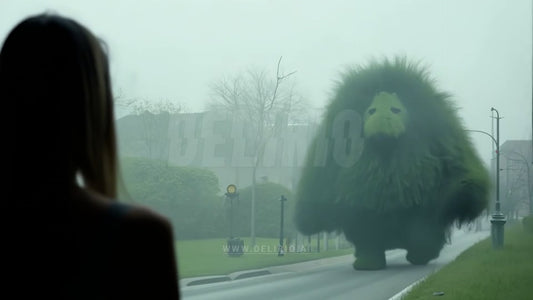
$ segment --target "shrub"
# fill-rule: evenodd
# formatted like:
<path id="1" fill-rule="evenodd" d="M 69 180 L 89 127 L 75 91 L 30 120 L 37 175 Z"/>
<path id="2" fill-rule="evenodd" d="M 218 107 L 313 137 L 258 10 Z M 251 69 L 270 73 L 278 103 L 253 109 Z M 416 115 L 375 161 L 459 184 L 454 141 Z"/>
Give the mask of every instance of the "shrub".
<path id="1" fill-rule="evenodd" d="M 173 166 L 161 161 L 139 158 L 124 157 L 121 161 L 122 173 L 126 189 L 134 202 L 148 207 L 167 217 L 173 225 L 175 234 L 178 239 L 188 239 L 211 238 L 225 236 L 225 231 L 220 225 L 224 220 L 224 215 L 220 212 L 223 208 L 223 202 L 217 194 L 219 193 L 218 178 L 213 172 L 201 168 Z"/>
<path id="2" fill-rule="evenodd" d="M 280 236 L 280 229 L 281 207 L 279 199 L 281 195 L 285 196 L 287 200 L 284 205 L 284 232 L 285 236 L 289 236 L 294 231 L 294 227 L 292 219 L 294 203 L 294 199 L 290 190 L 286 187 L 280 184 L 269 182 L 256 184 L 255 219 L 255 232 L 257 237 L 276 238 Z M 235 216 L 234 227 L 234 232 L 239 236 L 250 236 L 251 222 L 251 186 L 247 186 L 239 191 L 239 198 L 234 207 Z"/>
<path id="3" fill-rule="evenodd" d="M 525 231 L 533 234 L 533 216 L 529 215 L 530 216 L 524 217 L 522 221 L 523 225 Z"/>

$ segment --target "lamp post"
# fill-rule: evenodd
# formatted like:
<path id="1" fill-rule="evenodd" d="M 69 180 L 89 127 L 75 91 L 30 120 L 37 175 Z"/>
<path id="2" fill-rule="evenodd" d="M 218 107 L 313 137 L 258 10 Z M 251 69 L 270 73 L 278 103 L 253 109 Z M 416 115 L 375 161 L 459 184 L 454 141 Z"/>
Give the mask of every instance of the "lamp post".
<path id="1" fill-rule="evenodd" d="M 228 249 L 228 255 L 233 256 L 239 256 L 243 254 L 244 241 L 234 237 L 233 232 L 233 200 L 238 198 L 239 194 L 237 192 L 237 187 L 233 184 L 227 185 L 225 196 L 229 200 L 230 204 L 229 221 L 229 234 L 230 236 L 227 243 Z"/>
<path id="2" fill-rule="evenodd" d="M 284 205 L 285 201 L 287 201 L 286 197 L 283 195 L 281 195 L 280 200 L 279 198 L 281 205 L 281 215 L 280 234 L 280 239 L 279 243 L 278 256 L 282 256 L 284 255 L 283 244 L 283 236 L 284 218 Z"/>
<path id="3" fill-rule="evenodd" d="M 491 231 L 493 248 L 498 249 L 503 247 L 504 237 L 504 225 L 506 222 L 506 218 L 501 211 L 500 196 L 500 161 L 499 138 L 499 119 L 500 121 L 499 113 L 496 109 L 492 107 L 490 111 L 496 112 L 496 132 L 497 130 L 496 139 L 496 196 L 495 211 L 490 221 L 492 226 L 491 227 Z"/>
<path id="4" fill-rule="evenodd" d="M 230 204 L 229 221 L 229 233 L 230 237 L 228 238 L 232 239 L 234 238 L 233 233 L 233 199 L 235 199 L 238 195 L 236 186 L 232 184 L 231 184 L 227 186 L 225 195 L 229 200 Z"/>

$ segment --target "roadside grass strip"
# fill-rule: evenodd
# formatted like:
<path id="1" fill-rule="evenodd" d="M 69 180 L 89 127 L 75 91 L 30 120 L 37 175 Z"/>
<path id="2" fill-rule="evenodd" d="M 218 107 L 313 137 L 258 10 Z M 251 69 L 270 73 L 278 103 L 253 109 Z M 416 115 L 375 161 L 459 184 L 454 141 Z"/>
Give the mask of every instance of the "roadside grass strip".
<path id="1" fill-rule="evenodd" d="M 434 296 L 440 296 L 447 299 L 469 299 L 473 300 L 510 299 L 533 299 L 533 285 L 531 279 L 533 275 L 533 234 L 525 232 L 521 224 L 512 225 L 508 224 L 505 231 L 504 247 L 497 250 L 493 249 L 490 237 L 476 244 L 461 254 L 452 262 L 414 286 L 409 293 L 401 299 L 407 300 L 438 299 Z"/>
<path id="2" fill-rule="evenodd" d="M 228 256 L 227 239 L 217 239 L 195 240 L 177 241 L 177 246 L 178 266 L 180 278 L 185 278 L 218 275 L 226 275 L 235 272 L 249 270 L 313 260 L 323 258 L 351 254 L 354 252 L 352 247 L 335 250 L 333 240 L 329 245 L 329 250 L 322 250 L 317 254 L 315 246 L 311 251 L 304 249 L 304 245 L 298 246 L 288 247 L 283 256 L 278 256 L 279 239 L 256 238 L 256 245 L 252 247 L 249 238 L 244 238 L 244 252 L 242 256 Z"/>

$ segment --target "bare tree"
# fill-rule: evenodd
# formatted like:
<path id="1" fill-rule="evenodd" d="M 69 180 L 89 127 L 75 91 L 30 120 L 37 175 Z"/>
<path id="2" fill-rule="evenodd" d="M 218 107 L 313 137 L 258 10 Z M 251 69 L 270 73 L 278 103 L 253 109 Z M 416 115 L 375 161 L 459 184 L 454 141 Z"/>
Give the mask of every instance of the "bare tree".
<path id="1" fill-rule="evenodd" d="M 264 156 L 266 143 L 276 132 L 280 132 L 292 120 L 296 121 L 301 114 L 305 111 L 302 98 L 297 95 L 294 90 L 294 85 L 286 80 L 297 71 L 284 74 L 280 71 L 282 57 L 278 59 L 275 77 L 271 78 L 267 70 L 253 69 L 233 77 L 226 77 L 211 85 L 212 98 L 211 109 L 228 112 L 245 123 L 248 130 L 252 131 L 251 135 L 253 144 L 253 161 L 251 177 L 252 181 L 251 218 L 251 244 L 255 246 L 255 209 L 257 174 L 257 170 Z"/>
<path id="2" fill-rule="evenodd" d="M 156 101 L 140 98 L 127 98 L 120 93 L 115 98 L 115 105 L 116 105 L 126 110 L 126 114 L 138 116 L 142 129 L 140 133 L 145 144 L 146 148 L 146 157 L 166 162 L 168 162 L 169 149 L 169 127 L 172 115 L 182 112 L 182 107 L 180 103 L 166 99 L 161 99 Z"/>

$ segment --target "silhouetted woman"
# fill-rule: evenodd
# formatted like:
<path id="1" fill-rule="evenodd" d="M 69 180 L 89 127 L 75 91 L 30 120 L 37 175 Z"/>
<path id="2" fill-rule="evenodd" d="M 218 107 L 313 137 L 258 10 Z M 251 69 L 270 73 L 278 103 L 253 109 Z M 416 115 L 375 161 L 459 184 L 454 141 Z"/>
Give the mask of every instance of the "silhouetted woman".
<path id="1" fill-rule="evenodd" d="M 0 99 L 4 108 L 4 121 L 7 117 L 11 122 L 4 127 L 4 146 L 8 151 L 4 171 L 8 178 L 8 196 L 2 200 L 2 248 L 4 252 L 2 271 L 6 275 L 2 281 L 12 294 L 8 299 L 144 299 L 179 299 L 177 269 L 171 226 L 166 219 L 147 209 L 117 202 L 117 154 L 112 94 L 107 56 L 101 42 L 85 27 L 71 19 L 55 15 L 42 14 L 25 19 L 10 32 L 0 52 Z"/>

